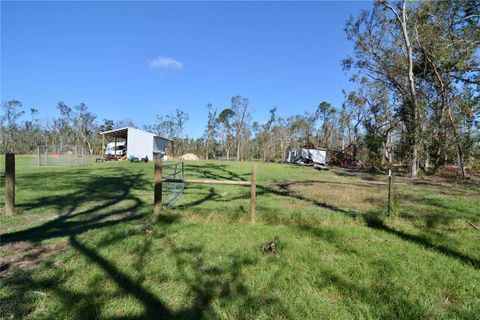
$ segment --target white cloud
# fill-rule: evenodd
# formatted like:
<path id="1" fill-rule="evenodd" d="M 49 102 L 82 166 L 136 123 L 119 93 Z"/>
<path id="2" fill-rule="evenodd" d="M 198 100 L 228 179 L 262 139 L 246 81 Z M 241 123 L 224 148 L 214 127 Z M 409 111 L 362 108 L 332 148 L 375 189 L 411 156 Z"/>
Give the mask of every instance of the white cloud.
<path id="1" fill-rule="evenodd" d="M 150 67 L 158 69 L 170 69 L 168 68 L 180 70 L 183 68 L 183 63 L 172 58 L 168 57 L 159 56 L 159 57 L 150 61 Z"/>

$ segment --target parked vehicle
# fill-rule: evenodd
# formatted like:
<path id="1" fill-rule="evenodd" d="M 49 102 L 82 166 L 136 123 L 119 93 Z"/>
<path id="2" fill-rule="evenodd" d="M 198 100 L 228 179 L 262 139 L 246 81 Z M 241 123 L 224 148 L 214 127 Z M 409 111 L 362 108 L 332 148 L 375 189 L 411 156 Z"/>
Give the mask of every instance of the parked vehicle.
<path id="1" fill-rule="evenodd" d="M 127 149 L 126 142 L 117 142 L 116 147 L 115 149 L 115 142 L 111 142 L 107 144 L 105 152 L 105 155 L 111 156 L 115 155 L 116 156 L 121 156 L 119 157 L 126 155 Z"/>

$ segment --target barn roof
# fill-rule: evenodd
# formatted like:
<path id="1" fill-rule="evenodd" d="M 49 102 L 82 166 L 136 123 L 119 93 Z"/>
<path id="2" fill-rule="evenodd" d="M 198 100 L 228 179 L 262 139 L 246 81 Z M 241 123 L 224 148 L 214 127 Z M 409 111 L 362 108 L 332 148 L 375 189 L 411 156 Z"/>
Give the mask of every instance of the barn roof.
<path id="1" fill-rule="evenodd" d="M 174 140 L 157 135 L 146 131 L 131 127 L 122 127 L 124 128 L 120 128 L 102 132 L 99 134 L 111 137 L 122 138 L 126 139 L 128 135 L 128 130 L 137 130 L 149 135 L 173 142 Z"/>

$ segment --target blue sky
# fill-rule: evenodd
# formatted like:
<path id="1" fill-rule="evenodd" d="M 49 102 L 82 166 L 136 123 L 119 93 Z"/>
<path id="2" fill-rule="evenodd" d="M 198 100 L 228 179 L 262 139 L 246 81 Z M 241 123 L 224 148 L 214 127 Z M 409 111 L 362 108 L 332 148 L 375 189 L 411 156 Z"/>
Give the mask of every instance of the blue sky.
<path id="1" fill-rule="evenodd" d="M 1 2 L 1 100 L 17 99 L 23 103 L 25 108 L 37 107 L 43 123 L 57 116 L 55 105 L 60 101 L 72 106 L 84 101 L 100 120 L 104 118 L 116 120 L 131 119 L 139 126 L 155 122 L 155 114 L 165 114 L 178 108 L 187 111 L 191 115 L 185 130 L 189 136 L 201 136 L 206 122 L 206 104 L 211 103 L 220 110 L 230 105 L 231 96 L 240 95 L 249 98 L 255 119 L 261 122 L 267 118 L 269 109 L 275 105 L 282 116 L 314 110 L 321 101 L 328 101 L 339 107 L 342 101 L 342 88 L 350 89 L 349 76 L 342 71 L 340 60 L 352 52 L 352 45 L 346 39 L 343 26 L 350 14 L 356 15 L 361 9 L 371 7 L 371 2 L 110 2 Z"/>

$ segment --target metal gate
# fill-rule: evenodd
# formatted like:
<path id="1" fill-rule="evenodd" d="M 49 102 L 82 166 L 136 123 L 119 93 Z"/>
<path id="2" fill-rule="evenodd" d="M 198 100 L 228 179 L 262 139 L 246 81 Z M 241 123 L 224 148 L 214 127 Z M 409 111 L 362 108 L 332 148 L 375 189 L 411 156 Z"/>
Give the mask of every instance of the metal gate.
<path id="1" fill-rule="evenodd" d="M 183 194 L 184 188 L 184 182 L 167 182 L 163 184 L 162 192 L 163 204 L 167 207 L 172 207 Z M 177 179 L 180 181 L 184 179 L 184 162 L 177 162 L 179 163 L 162 164 L 162 167 L 163 179 Z"/>

